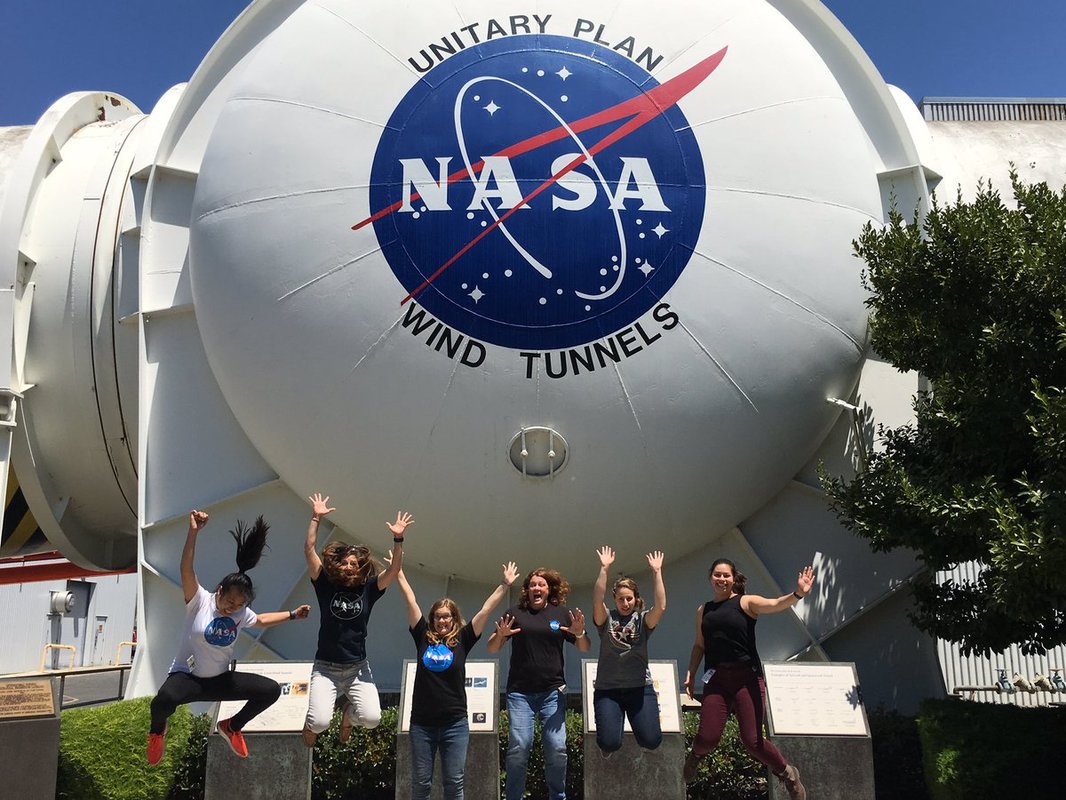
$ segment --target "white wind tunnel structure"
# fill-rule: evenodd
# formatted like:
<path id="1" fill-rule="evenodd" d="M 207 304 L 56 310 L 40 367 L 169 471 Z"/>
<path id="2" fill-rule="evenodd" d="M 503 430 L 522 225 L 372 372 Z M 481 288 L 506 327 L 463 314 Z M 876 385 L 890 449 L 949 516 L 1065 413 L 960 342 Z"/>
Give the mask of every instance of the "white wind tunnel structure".
<path id="1" fill-rule="evenodd" d="M 383 523 L 402 507 L 416 516 L 407 547 L 407 573 L 423 604 L 448 593 L 471 615 L 496 582 L 501 562 L 558 567 L 574 586 L 570 603 L 587 607 L 600 544 L 619 551 L 617 566 L 648 585 L 643 553 L 664 549 L 670 609 L 652 643 L 655 658 L 688 659 L 695 606 L 707 597 L 706 568 L 719 554 L 734 558 L 759 594 L 787 594 L 805 563 L 817 571 L 816 591 L 794 610 L 759 624 L 763 657 L 856 661 L 867 701 L 905 708 L 943 688 L 935 644 L 908 625 L 908 583 L 919 567 L 909 554 L 876 555 L 837 524 L 818 485 L 815 467 L 854 471 L 876 425 L 905 422 L 918 378 L 899 374 L 870 353 L 854 240 L 865 223 L 885 221 L 892 196 L 902 209 L 924 204 L 940 176 L 932 136 L 912 102 L 886 84 L 846 30 L 813 0 L 641 3 L 612 0 L 538 3 L 535 15 L 519 3 L 461 0 L 454 4 L 263 0 L 249 7 L 213 47 L 189 82 L 166 93 L 149 116 L 115 93 L 72 94 L 57 102 L 23 141 L 8 169 L 0 214 L 5 326 L 13 357 L 5 378 L 11 458 L 41 528 L 74 562 L 109 569 L 139 562 L 141 639 L 130 692 L 152 693 L 170 664 L 183 613 L 177 564 L 191 507 L 212 514 L 198 548 L 197 573 L 208 587 L 233 567 L 229 527 L 263 514 L 271 524 L 270 549 L 254 575 L 260 611 L 313 602 L 301 551 L 311 491 L 327 492 L 338 509 L 319 536 L 367 543 L 381 556 L 390 542 Z M 395 690 L 411 646 L 400 604 L 390 593 L 375 609 L 368 648 L 380 688 Z M 242 659 L 311 659 L 318 612 L 309 622 L 241 633 Z"/>

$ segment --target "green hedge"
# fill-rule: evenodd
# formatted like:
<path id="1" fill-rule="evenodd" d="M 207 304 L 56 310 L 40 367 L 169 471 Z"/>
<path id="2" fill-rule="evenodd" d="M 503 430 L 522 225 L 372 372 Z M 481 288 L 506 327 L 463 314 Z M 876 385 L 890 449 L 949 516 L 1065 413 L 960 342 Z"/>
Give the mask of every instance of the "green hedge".
<path id="1" fill-rule="evenodd" d="M 158 767 L 150 767 L 145 760 L 146 733 L 149 726 L 149 697 L 90 708 L 62 712 L 57 800 L 202 800 L 210 719 L 205 715 L 193 716 L 182 706 L 169 720 L 166 755 Z M 312 800 L 393 800 L 394 790 L 397 708 L 384 709 L 380 726 L 372 730 L 356 728 L 346 746 L 337 741 L 341 712 L 336 713 L 329 729 L 317 739 L 313 758 Z M 730 719 L 720 746 L 712 757 L 704 760 L 688 795 L 691 800 L 750 800 L 766 797 L 765 772 L 741 749 L 734 719 Z M 567 794 L 573 800 L 583 799 L 583 727 L 581 714 L 570 709 L 566 718 L 568 755 Z M 538 728 L 529 765 L 527 797 L 545 797 L 543 750 Z M 502 712 L 500 722 L 500 764 L 505 764 L 508 729 L 507 713 Z M 684 714 L 686 746 L 690 747 L 699 720 L 696 714 Z"/>
<path id="2" fill-rule="evenodd" d="M 1008 793 L 1012 798 L 1051 798 L 1064 796 L 1063 761 L 1066 757 L 1066 708 L 1027 708 L 947 699 L 925 701 L 920 709 L 917 721 L 921 739 L 927 784 L 933 800 L 954 800 L 958 798 L 993 798 Z"/>
<path id="3" fill-rule="evenodd" d="M 146 739 L 150 718 L 150 697 L 95 707 L 63 711 L 61 720 L 59 763 L 57 777 L 57 800 L 193 800 L 203 797 L 203 781 L 208 723 L 206 717 L 193 718 L 184 706 L 169 719 L 166 754 L 158 767 L 150 767 L 146 760 Z"/>

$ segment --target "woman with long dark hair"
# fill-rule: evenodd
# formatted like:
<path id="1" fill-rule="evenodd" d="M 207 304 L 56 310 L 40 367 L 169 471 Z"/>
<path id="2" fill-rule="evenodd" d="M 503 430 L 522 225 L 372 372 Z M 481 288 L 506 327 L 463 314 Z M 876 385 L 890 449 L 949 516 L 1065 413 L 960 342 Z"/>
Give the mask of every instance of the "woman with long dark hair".
<path id="1" fill-rule="evenodd" d="M 427 616 L 423 616 L 414 593 L 403 572 L 399 573 L 398 584 L 407 606 L 409 630 L 414 640 L 418 656 L 412 699 L 410 734 L 412 757 L 412 800 L 430 800 L 436 754 L 440 756 L 444 800 L 463 800 L 465 767 L 469 738 L 469 728 L 465 687 L 467 655 L 480 638 L 491 613 L 505 596 L 519 573 L 513 561 L 503 565 L 502 580 L 469 622 L 464 620 L 456 603 L 450 598 L 442 598 L 433 603 Z"/>
<path id="2" fill-rule="evenodd" d="M 796 768 L 788 763 L 777 749 L 764 735 L 765 705 L 765 687 L 762 664 L 756 648 L 755 626 L 759 616 L 782 612 L 794 606 L 810 592 L 814 581 L 813 568 L 807 565 L 797 576 L 796 590 L 777 598 L 746 594 L 746 578 L 728 558 L 714 561 L 708 574 L 715 598 L 697 607 L 696 636 L 685 679 L 686 692 L 691 699 L 697 683 L 702 684 L 703 690 L 699 727 L 693 748 L 684 765 L 684 777 L 687 783 L 694 779 L 700 760 L 717 747 L 731 709 L 736 714 L 742 744 L 747 751 L 783 782 L 792 800 L 805 800 L 806 792 Z M 705 660 L 702 678 L 696 678 L 701 658 Z"/>
<path id="3" fill-rule="evenodd" d="M 662 577 L 663 552 L 655 551 L 645 556 L 654 578 L 654 604 L 646 611 L 636 581 L 627 577 L 617 578 L 612 588 L 613 608 L 608 609 L 605 600 L 608 572 L 616 557 L 612 547 L 606 546 L 597 551 L 601 566 L 593 590 L 593 620 L 601 638 L 593 701 L 597 743 L 602 753 L 608 756 L 622 747 L 624 722 L 627 717 L 638 745 L 647 750 L 656 749 L 662 742 L 658 700 L 653 687 L 648 663 L 648 639 L 661 620 L 666 608 L 666 592 Z"/>
<path id="4" fill-rule="evenodd" d="M 321 613 L 317 647 L 310 686 L 308 711 L 303 732 L 304 743 L 309 747 L 313 746 L 319 734 L 329 726 L 338 694 L 346 696 L 348 701 L 342 720 L 339 737 L 342 743 L 347 741 L 354 725 L 372 729 L 379 724 L 381 716 L 380 700 L 366 653 L 367 626 L 373 606 L 401 570 L 405 529 L 415 521 L 407 512 L 398 512 L 395 522 L 385 524 L 394 536 L 390 563 L 383 571 L 365 546 L 336 541 L 329 543 L 319 557 L 317 550 L 317 537 L 320 520 L 335 509 L 328 506 L 329 497 L 316 493 L 309 498 L 313 510 L 303 549 Z"/>
<path id="5" fill-rule="evenodd" d="M 524 581 L 519 602 L 505 613 L 486 645 L 488 653 L 498 652 L 509 640 L 512 645 L 506 692 L 506 700 L 509 722 L 509 738 L 506 759 L 506 800 L 520 800 L 524 795 L 535 722 L 540 722 L 544 750 L 545 772 L 549 800 L 564 800 L 567 762 L 565 721 L 566 702 L 563 649 L 565 641 L 574 644 L 580 652 L 590 651 L 591 643 L 585 628 L 585 617 L 579 608 L 569 609 L 564 605 L 569 592 L 569 583 L 555 569 L 539 568 L 529 573 Z"/>
<path id="6" fill-rule="evenodd" d="M 267 627 L 309 615 L 310 606 L 302 605 L 293 610 L 257 614 L 248 607 L 256 594 L 248 572 L 259 562 L 269 528 L 261 515 L 249 530 L 240 520 L 231 534 L 236 541 L 238 571 L 224 576 L 212 593 L 199 584 L 194 568 L 196 539 L 208 520 L 207 512 L 193 510 L 190 514 L 188 531 L 180 562 L 180 573 L 186 608 L 185 621 L 179 651 L 170 668 L 168 676 L 151 703 L 151 724 L 147 744 L 147 759 L 150 765 L 157 765 L 164 755 L 167 720 L 179 705 L 190 703 L 245 700 L 245 705 L 231 718 L 219 721 L 218 729 L 236 755 L 246 758 L 248 753 L 242 730 L 246 723 L 274 703 L 281 694 L 277 682 L 263 676 L 229 670 L 239 631 L 246 627 Z"/>

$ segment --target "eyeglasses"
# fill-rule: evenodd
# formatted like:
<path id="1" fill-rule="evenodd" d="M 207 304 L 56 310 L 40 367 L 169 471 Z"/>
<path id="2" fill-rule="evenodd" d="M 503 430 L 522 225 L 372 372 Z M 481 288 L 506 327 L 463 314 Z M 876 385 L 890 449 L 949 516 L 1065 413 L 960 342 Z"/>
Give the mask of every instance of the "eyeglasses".
<path id="1" fill-rule="evenodd" d="M 442 621 L 445 620 L 449 620 L 453 618 L 453 617 L 450 613 L 446 613 L 442 614 L 438 613 L 433 615 L 434 619 Z"/>

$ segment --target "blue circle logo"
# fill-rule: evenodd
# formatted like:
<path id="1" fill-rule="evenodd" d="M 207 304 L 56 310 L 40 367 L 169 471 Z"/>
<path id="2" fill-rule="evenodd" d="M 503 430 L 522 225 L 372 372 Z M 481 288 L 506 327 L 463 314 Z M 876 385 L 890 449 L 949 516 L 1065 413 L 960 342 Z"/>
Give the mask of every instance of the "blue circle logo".
<path id="1" fill-rule="evenodd" d="M 205 640 L 211 645 L 223 647 L 231 645 L 236 640 L 238 631 L 237 623 L 231 618 L 227 616 L 214 618 L 206 627 L 204 631 Z"/>
<path id="2" fill-rule="evenodd" d="M 509 348 L 528 350 L 560 349 L 594 341 L 630 325 L 659 302 L 689 263 L 703 223 L 706 181 L 702 157 L 689 123 L 676 103 L 718 65 L 688 71 L 661 85 L 636 63 L 604 46 L 559 35 L 497 38 L 463 50 L 426 73 L 400 101 L 383 132 L 373 161 L 370 190 L 372 216 L 353 227 L 372 223 L 385 258 L 407 294 L 397 300 L 417 303 L 445 324 L 473 338 Z"/>
<path id="3" fill-rule="evenodd" d="M 552 631 L 557 631 L 561 629 L 561 624 L 558 620 L 552 619 L 549 624 Z"/>
<path id="4" fill-rule="evenodd" d="M 441 643 L 428 646 L 422 657 L 422 663 L 429 670 L 435 672 L 441 672 L 448 669 L 454 661 L 454 654 L 446 645 Z"/>

